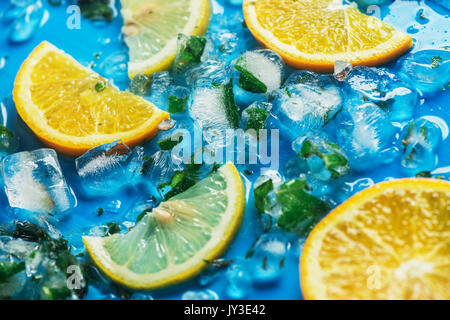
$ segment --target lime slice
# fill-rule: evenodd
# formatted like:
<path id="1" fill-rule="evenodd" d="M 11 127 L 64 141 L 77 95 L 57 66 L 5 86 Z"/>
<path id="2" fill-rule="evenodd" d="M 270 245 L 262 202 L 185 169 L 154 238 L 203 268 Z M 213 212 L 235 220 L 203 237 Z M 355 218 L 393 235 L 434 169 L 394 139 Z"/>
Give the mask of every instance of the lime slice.
<path id="1" fill-rule="evenodd" d="M 86 249 L 92 259 L 103 272 L 113 280 L 131 288 L 140 289 L 152 289 L 164 287 L 184 281 L 200 273 L 202 269 L 208 265 L 207 261 L 218 258 L 226 249 L 231 242 L 242 221 L 245 205 L 245 193 L 242 180 L 233 164 L 226 164 L 217 171 L 184 192 L 163 203 L 145 216 L 132 230 L 125 234 L 117 234 L 107 237 L 83 237 Z"/>
<path id="2" fill-rule="evenodd" d="M 125 37 L 125 41 L 129 48 L 130 61 L 128 68 L 130 77 L 133 78 L 136 74 L 141 73 L 151 74 L 155 72 L 170 68 L 176 54 L 177 46 L 177 36 L 181 33 L 187 35 L 201 35 L 205 33 L 208 27 L 211 10 L 209 0 L 121 0 L 122 6 L 121 13 L 124 21 L 124 25 L 122 31 Z"/>

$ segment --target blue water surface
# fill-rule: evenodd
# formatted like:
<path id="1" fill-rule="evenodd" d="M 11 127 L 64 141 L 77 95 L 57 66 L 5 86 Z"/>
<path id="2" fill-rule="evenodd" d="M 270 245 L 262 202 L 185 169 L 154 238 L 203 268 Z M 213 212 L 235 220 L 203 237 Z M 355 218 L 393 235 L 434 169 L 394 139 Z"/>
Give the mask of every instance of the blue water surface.
<path id="1" fill-rule="evenodd" d="M 48 19 L 29 41 L 21 43 L 13 43 L 9 41 L 9 24 L 2 24 L 0 34 L 0 58 L 5 58 L 5 65 L 0 70 L 0 98 L 6 108 L 7 116 L 5 120 L 8 127 L 20 136 L 20 150 L 34 150 L 43 146 L 17 115 L 11 96 L 15 76 L 21 65 L 33 48 L 43 40 L 47 40 L 68 53 L 85 65 L 92 65 L 95 71 L 101 72 L 101 65 L 105 58 L 116 52 L 126 52 L 127 50 L 120 37 L 122 22 L 120 15 L 116 16 L 111 23 L 101 24 L 82 19 L 80 29 L 69 29 L 66 24 L 69 16 L 66 10 L 70 2 L 57 6 L 51 6 L 44 0 L 43 5 L 49 14 Z M 78 205 L 68 218 L 56 226 L 71 243 L 75 253 L 82 252 L 81 235 L 88 232 L 91 227 L 113 221 L 127 221 L 122 215 L 138 201 L 146 200 L 135 190 L 127 190 L 110 198 L 88 199 L 82 197 L 73 159 L 59 154 L 59 159 L 68 183 L 73 187 L 78 199 Z M 414 38 L 414 51 L 438 48 L 443 49 L 449 45 L 449 11 L 430 1 L 402 1 L 398 0 L 384 5 L 373 13 L 402 31 L 407 32 Z M 286 258 L 281 276 L 278 280 L 264 285 L 256 285 L 246 297 L 250 299 L 302 299 L 299 283 L 298 258 L 292 251 Z M 248 199 L 244 222 L 232 245 L 225 255 L 225 259 L 232 259 L 237 256 L 244 256 L 259 234 L 256 227 L 257 214 L 255 210 L 250 180 L 255 178 L 243 175 L 246 182 Z M 441 118 L 449 123 L 450 117 L 447 109 L 450 103 L 450 90 L 441 92 L 426 100 L 418 107 L 416 118 L 423 116 L 432 116 Z M 402 177 L 399 158 L 389 165 L 381 166 L 363 173 L 356 177 L 370 177 L 375 182 L 383 181 L 388 177 Z M 180 299 L 184 291 L 205 289 L 196 278 L 184 284 L 168 289 L 151 293 L 155 299 Z M 241 7 L 228 5 L 225 0 L 218 0 L 213 3 L 213 13 L 233 17 L 241 12 Z M 439 161 L 437 167 L 442 168 L 450 166 L 448 154 L 450 143 L 447 136 L 437 151 Z M 223 274 L 206 287 L 214 291 L 223 299 L 227 299 L 225 278 Z M 103 207 L 112 200 L 119 200 L 122 207 L 120 213 L 114 214 L 107 212 L 100 217 L 96 215 L 98 208 Z M 86 299 L 103 299 L 108 297 L 108 293 L 91 287 Z M 5 209 L 0 216 L 0 222 L 11 222 L 14 218 Z M 289 150 L 281 150 L 281 164 L 294 154 Z M 4 192 L 0 192 L 0 206 L 7 208 L 7 200 Z M 420 9 L 427 18 L 428 22 L 416 20 Z M 7 7 L 9 1 L 0 1 L 0 12 Z M 115 83 L 122 89 L 126 89 L 127 81 Z"/>

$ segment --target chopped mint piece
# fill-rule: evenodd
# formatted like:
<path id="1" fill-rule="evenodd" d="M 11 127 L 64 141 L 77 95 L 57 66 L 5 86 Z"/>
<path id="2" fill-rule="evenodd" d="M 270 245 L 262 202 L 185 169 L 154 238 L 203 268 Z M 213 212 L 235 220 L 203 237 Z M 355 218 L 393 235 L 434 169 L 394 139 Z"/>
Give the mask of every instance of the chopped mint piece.
<path id="1" fill-rule="evenodd" d="M 424 125 L 422 125 L 419 130 L 419 134 L 422 135 L 423 139 L 426 140 L 427 140 L 428 134 L 428 130 L 426 126 Z"/>
<path id="2" fill-rule="evenodd" d="M 269 179 L 254 189 L 255 206 L 259 212 L 264 213 L 262 212 L 266 212 L 270 210 L 270 201 L 268 195 L 272 190 L 273 192 L 274 187 L 273 183 L 271 179 Z"/>
<path id="3" fill-rule="evenodd" d="M 346 156 L 342 153 L 340 149 L 336 144 L 325 141 L 321 141 L 321 144 L 316 143 L 310 139 L 306 139 L 303 143 L 301 150 L 301 156 L 307 158 L 312 155 L 316 155 L 324 161 L 325 166 L 331 173 L 331 178 L 337 178 L 346 174 L 350 168 L 348 164 L 348 160 Z"/>
<path id="4" fill-rule="evenodd" d="M 287 231 L 293 232 L 291 231 L 299 232 L 302 234 L 307 234 L 326 212 L 330 210 L 329 204 L 319 199 L 305 191 L 306 182 L 303 180 L 292 180 L 281 185 L 279 190 L 276 193 L 277 202 L 281 204 L 282 213 L 277 222 L 279 227 Z"/>
<path id="5" fill-rule="evenodd" d="M 168 101 L 169 99 L 169 105 L 168 109 L 169 113 L 180 113 L 185 111 L 187 103 L 188 98 L 189 97 L 181 98 L 174 96 L 169 96 Z"/>
<path id="6" fill-rule="evenodd" d="M 93 21 L 98 20 L 102 20 L 104 19 L 108 21 L 112 21 L 113 17 L 113 10 L 110 5 L 110 0 L 78 0 L 78 5 L 80 8 L 81 14 L 85 17 Z"/>
<path id="7" fill-rule="evenodd" d="M 150 157 L 146 155 L 143 158 L 143 162 L 141 170 L 141 174 L 145 174 L 148 169 L 153 162 L 153 159 Z"/>
<path id="8" fill-rule="evenodd" d="M 105 90 L 106 86 L 107 85 L 103 82 L 97 82 L 95 86 L 95 90 L 98 92 L 101 92 Z"/>
<path id="9" fill-rule="evenodd" d="M 267 110 L 260 108 L 250 108 L 246 110 L 246 111 L 249 116 L 249 118 L 246 125 L 246 130 L 253 129 L 257 132 L 257 135 L 259 135 L 259 130 L 264 129 L 265 127 L 265 122 L 269 116 L 269 112 Z"/>
<path id="10" fill-rule="evenodd" d="M 12 138 L 14 135 L 6 126 L 0 125 L 0 137 L 3 137 Z"/>
<path id="11" fill-rule="evenodd" d="M 53 6 L 58 6 L 62 4 L 62 0 L 48 0 L 49 4 Z"/>
<path id="12" fill-rule="evenodd" d="M 167 200 L 171 198 L 176 195 L 185 191 L 192 186 L 195 185 L 196 181 L 195 177 L 188 170 L 179 171 L 175 172 L 174 176 L 173 176 L 168 184 L 163 184 L 158 187 L 158 189 L 164 189 L 170 186 L 170 190 L 164 195 L 164 199 Z"/>
<path id="13" fill-rule="evenodd" d="M 105 236 L 109 236 L 118 233 L 120 233 L 120 224 L 117 222 L 109 222 L 108 224 L 107 222 L 105 229 Z"/>
<path id="14" fill-rule="evenodd" d="M 440 56 L 434 56 L 432 57 L 431 58 L 432 61 L 431 68 L 435 69 L 434 68 L 440 67 L 439 66 L 441 62 L 442 64 L 443 60 Z"/>
<path id="15" fill-rule="evenodd" d="M 225 85 L 223 85 L 225 104 L 227 118 L 233 129 L 237 129 L 239 126 L 239 114 L 237 105 L 235 103 L 233 91 L 233 88 L 232 79 Z"/>
<path id="16" fill-rule="evenodd" d="M 433 177 L 430 171 L 422 171 L 418 173 L 417 172 L 416 177 L 432 178 Z"/>
<path id="17" fill-rule="evenodd" d="M 203 52 L 207 41 L 205 37 L 201 36 L 187 36 L 183 34 L 178 34 L 178 50 L 174 65 L 175 70 L 180 70 L 184 68 L 188 65 L 192 63 L 200 63 Z"/>
<path id="18" fill-rule="evenodd" d="M 158 141 L 157 143 L 159 147 L 163 150 L 171 150 L 178 144 L 183 141 L 183 136 L 175 137 L 173 136 L 166 139 Z"/>
<path id="19" fill-rule="evenodd" d="M 243 56 L 236 61 L 234 68 L 240 73 L 239 82 L 239 86 L 243 89 L 250 92 L 255 93 L 267 93 L 267 86 L 246 69 Z"/>
<path id="20" fill-rule="evenodd" d="M 80 267 L 82 279 L 80 280 L 81 288 L 70 290 L 67 287 L 67 282 L 65 278 L 61 281 L 48 281 L 49 277 L 44 277 L 43 274 L 37 274 L 32 278 L 40 289 L 39 294 L 47 299 L 63 299 L 71 297 L 74 293 L 81 299 L 87 292 L 88 286 L 82 266 L 75 256 L 71 254 L 68 242 L 62 238 L 56 239 L 52 238 L 45 230 L 30 222 L 14 222 L 15 228 L 13 232 L 10 232 L 10 236 L 27 241 L 36 243 L 37 249 L 30 254 L 28 258 L 33 259 L 38 253 L 49 261 L 46 274 L 61 274 L 67 277 L 71 276 L 67 272 L 68 266 L 73 265 Z M 22 265 L 17 265 L 14 267 L 7 267 L 20 272 Z M 58 288 L 66 288 L 60 292 Z M 57 290 L 58 292 L 54 292 L 51 290 Z"/>
<path id="21" fill-rule="evenodd" d="M 44 285 L 41 289 L 41 293 L 46 299 L 51 300 L 61 300 L 66 298 L 70 296 L 71 292 L 68 288 L 67 286 L 57 287 L 52 287 L 49 285 Z"/>
<path id="22" fill-rule="evenodd" d="M 146 209 L 138 215 L 136 219 L 136 223 L 140 222 L 147 214 L 148 213 L 150 212 L 150 209 Z"/>
<path id="23" fill-rule="evenodd" d="M 286 87 L 284 91 L 285 91 L 285 92 L 288 96 L 290 99 L 292 96 L 292 95 L 287 87 Z"/>
<path id="24" fill-rule="evenodd" d="M 10 278 L 16 274 L 24 270 L 25 268 L 25 264 L 22 260 L 22 262 L 7 261 L 4 261 L 0 262 L 0 284 L 5 282 Z"/>
<path id="25" fill-rule="evenodd" d="M 137 95 L 144 95 L 148 92 L 150 83 L 152 78 L 145 74 L 137 74 L 130 82 L 129 87 L 129 91 Z"/>
<path id="26" fill-rule="evenodd" d="M 204 163 L 198 164 L 194 163 L 194 154 L 191 158 L 191 163 L 187 164 L 185 169 L 181 171 L 176 171 L 168 183 L 159 184 L 158 189 L 162 191 L 164 195 L 164 199 L 167 200 L 178 194 L 183 192 L 191 187 L 197 183 L 200 179 L 201 169 Z M 218 169 L 216 165 L 212 168 L 211 172 L 214 172 Z"/>

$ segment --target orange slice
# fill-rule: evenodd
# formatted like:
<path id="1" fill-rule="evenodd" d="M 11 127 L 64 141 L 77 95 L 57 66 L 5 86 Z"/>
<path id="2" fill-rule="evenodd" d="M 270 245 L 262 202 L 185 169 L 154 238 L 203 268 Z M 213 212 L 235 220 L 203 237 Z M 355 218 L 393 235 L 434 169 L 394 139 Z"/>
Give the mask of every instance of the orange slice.
<path id="1" fill-rule="evenodd" d="M 347 61 L 355 65 L 375 66 L 386 63 L 396 58 L 412 47 L 412 38 L 389 25 L 374 17 L 365 15 L 352 6 L 343 5 L 341 0 L 244 0 L 243 8 L 246 23 L 252 33 L 259 42 L 282 56 L 288 64 L 294 67 L 319 72 L 333 72 L 335 61 Z"/>
<path id="2" fill-rule="evenodd" d="M 22 65 L 17 75 L 14 85 L 13 97 L 19 114 L 24 121 L 41 141 L 62 153 L 74 156 L 79 155 L 96 146 L 120 139 L 129 146 L 133 146 L 157 134 L 159 122 L 169 118 L 169 114 L 163 111 L 144 99 L 129 92 L 121 92 L 106 80 L 91 70 L 83 66 L 70 56 L 47 42 L 42 42 L 29 56 Z"/>
<path id="3" fill-rule="evenodd" d="M 355 195 L 334 210 L 317 225 L 310 234 L 305 244 L 300 263 L 301 287 L 306 299 L 450 299 L 450 183 L 442 180 L 426 179 L 401 179 L 378 184 Z"/>

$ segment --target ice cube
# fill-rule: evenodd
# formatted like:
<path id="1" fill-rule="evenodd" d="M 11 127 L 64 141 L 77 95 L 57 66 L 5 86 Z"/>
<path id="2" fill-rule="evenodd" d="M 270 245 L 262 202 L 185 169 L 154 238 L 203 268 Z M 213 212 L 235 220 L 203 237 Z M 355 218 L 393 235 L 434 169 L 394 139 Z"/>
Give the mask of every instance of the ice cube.
<path id="1" fill-rule="evenodd" d="M 234 69 L 236 69 L 239 74 L 239 86 L 243 89 L 255 93 L 269 93 L 280 88 L 284 75 L 284 63 L 280 56 L 276 53 L 267 49 L 260 49 L 262 50 L 247 51 L 234 61 Z"/>
<path id="2" fill-rule="evenodd" d="M 312 130 L 319 129 L 326 125 L 342 108 L 343 98 L 340 88 L 330 83 L 324 86 L 299 84 L 289 86 L 278 91 L 273 102 L 272 112 L 281 124 L 281 131 L 293 139 Z"/>
<path id="3" fill-rule="evenodd" d="M 145 171 L 145 176 L 147 180 L 153 187 L 157 187 L 164 183 L 168 183 L 175 173 L 177 171 L 182 171 L 184 168 L 183 163 L 181 158 L 170 150 L 160 150 L 151 156 L 149 161 L 149 165 Z"/>
<path id="4" fill-rule="evenodd" d="M 273 106 L 269 103 L 261 102 L 254 102 L 248 107 L 242 111 L 241 116 L 240 123 L 240 127 L 251 135 L 256 139 L 259 137 L 259 130 L 268 129 L 274 124 L 274 120 L 268 119 L 273 117 L 270 112 Z"/>
<path id="5" fill-rule="evenodd" d="M 219 298 L 216 292 L 212 291 L 213 290 L 205 289 L 207 290 L 195 291 L 191 290 L 184 293 L 181 298 L 183 300 L 219 300 Z"/>
<path id="6" fill-rule="evenodd" d="M 189 114 L 194 120 L 199 129 L 203 132 L 205 140 L 209 143 L 213 143 L 219 146 L 227 145 L 226 136 L 227 129 L 235 129 L 238 127 L 239 115 L 235 103 L 230 81 L 228 85 L 218 85 L 211 87 L 202 87 L 195 89 L 191 95 L 189 103 Z"/>
<path id="7" fill-rule="evenodd" d="M 252 272 L 248 265 L 248 261 L 238 258 L 230 265 L 226 271 L 225 277 L 227 282 L 226 293 L 230 298 L 235 299 L 241 299 L 247 296 L 250 291 L 251 291 L 253 283 L 252 276 Z"/>
<path id="8" fill-rule="evenodd" d="M 387 112 L 393 121 L 398 121 L 410 119 L 414 115 L 415 108 L 418 103 L 418 92 L 411 85 L 394 74 L 387 69 L 383 68 L 370 68 L 362 66 L 357 66 L 352 71 L 347 78 L 345 84 L 345 88 L 347 99 L 347 103 L 352 103 L 358 105 L 369 101 L 374 103 Z"/>
<path id="9" fill-rule="evenodd" d="M 353 67 L 352 64 L 346 61 L 336 61 L 334 67 L 334 78 L 338 81 L 345 81 L 345 80 L 350 72 L 351 72 Z"/>
<path id="10" fill-rule="evenodd" d="M 203 86 L 210 87 L 212 83 L 225 84 L 229 82 L 230 77 L 223 63 L 217 60 L 210 59 L 201 63 L 195 67 L 187 70 L 183 76 L 184 80 L 188 86 L 192 87 L 196 87 Z"/>
<path id="11" fill-rule="evenodd" d="M 373 103 L 367 103 L 356 106 L 350 105 L 346 106 L 346 109 L 337 116 L 336 121 L 339 125 L 336 133 L 338 144 L 347 155 L 351 169 L 362 170 L 373 168 L 378 165 L 392 162 L 399 155 L 398 142 L 399 142 L 397 129 L 391 123 L 388 113 Z"/>
<path id="12" fill-rule="evenodd" d="M 271 232 L 262 235 L 255 244 L 253 248 L 249 263 L 252 271 L 253 280 L 256 282 L 270 282 L 275 280 L 279 277 L 284 264 L 285 257 L 287 246 L 287 240 L 284 234 L 280 232 Z"/>
<path id="13" fill-rule="evenodd" d="M 292 149 L 297 153 L 298 157 L 302 157 L 306 159 L 306 165 L 308 169 L 308 173 L 315 179 L 323 181 L 327 181 L 341 177 L 347 174 L 349 170 L 347 155 L 339 148 L 339 146 L 329 141 L 329 139 L 325 133 L 319 132 L 311 132 L 297 138 L 292 144 Z"/>
<path id="14" fill-rule="evenodd" d="M 402 58 L 397 62 L 396 67 L 401 77 L 410 80 L 417 89 L 427 98 L 437 91 L 443 90 L 450 80 L 450 52 L 446 50 L 423 50 L 408 55 Z"/>
<path id="15" fill-rule="evenodd" d="M 149 95 L 147 98 L 159 108 L 167 111 L 168 105 L 168 88 L 172 81 L 172 79 L 167 71 L 163 71 L 161 72 L 153 73 L 151 82 Z"/>
<path id="16" fill-rule="evenodd" d="M 403 149 L 403 154 L 401 164 L 404 172 L 410 176 L 414 176 L 420 172 L 433 170 L 437 163 L 436 149 L 442 141 L 442 133 L 440 127 L 435 123 L 423 118 L 411 122 L 406 126 L 403 141 L 402 139 Z"/>
<path id="17" fill-rule="evenodd" d="M 99 65 L 101 75 L 107 78 L 112 82 L 116 84 L 121 84 L 129 81 L 128 72 L 128 68 L 127 64 L 129 59 L 128 57 L 128 53 L 124 51 L 116 51 L 107 56 Z"/>
<path id="18" fill-rule="evenodd" d="M 26 151 L 13 154 L 6 156 L 2 161 L 2 174 L 9 203 L 11 207 L 13 207 L 35 213 L 46 214 L 51 218 L 55 216 L 56 218 L 68 212 L 76 206 L 77 202 L 72 190 L 67 184 L 58 161 L 56 152 L 52 149 L 39 149 L 31 152 Z"/>
<path id="19" fill-rule="evenodd" d="M 292 86 L 299 85 L 299 84 L 318 88 L 327 86 L 328 85 L 333 84 L 333 80 L 331 76 L 327 75 L 318 74 L 310 71 L 299 70 L 293 72 L 284 82 L 282 86 L 283 89 Z"/>
<path id="20" fill-rule="evenodd" d="M 82 186 L 87 196 L 94 196 L 92 197 L 111 195 L 128 185 L 133 185 L 140 181 L 144 153 L 143 148 L 138 146 L 133 151 L 120 140 L 114 142 L 108 143 L 91 149 L 81 156 L 75 159 L 76 169 L 81 180 Z"/>
<path id="21" fill-rule="evenodd" d="M 23 42 L 29 40 L 35 33 L 39 28 L 44 16 L 44 11 L 41 0 L 25 5 L 29 2 L 23 2 L 24 6 L 26 6 L 19 16 L 14 20 L 12 26 L 10 30 L 9 39 L 14 42 Z"/>

